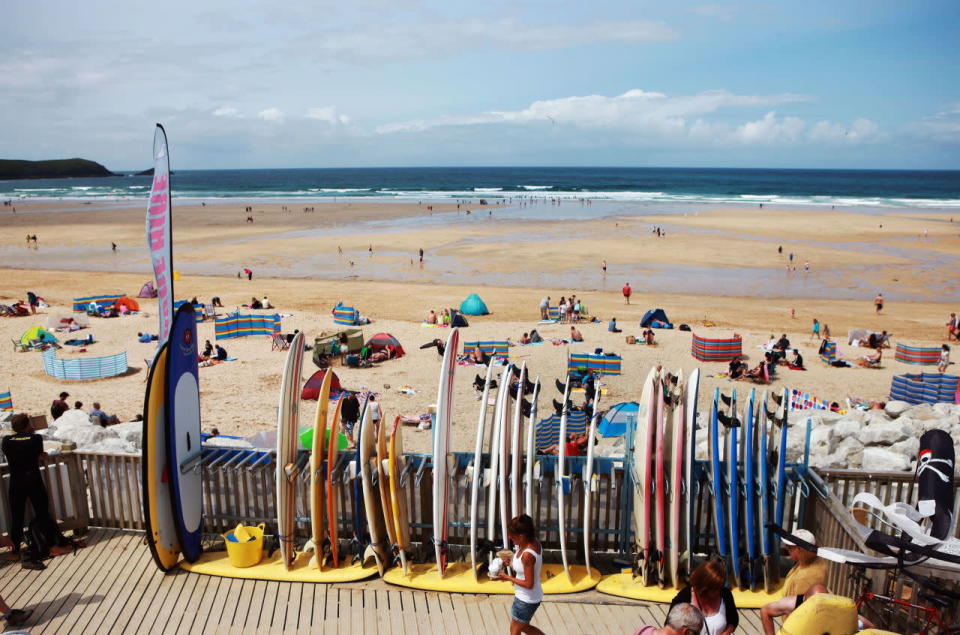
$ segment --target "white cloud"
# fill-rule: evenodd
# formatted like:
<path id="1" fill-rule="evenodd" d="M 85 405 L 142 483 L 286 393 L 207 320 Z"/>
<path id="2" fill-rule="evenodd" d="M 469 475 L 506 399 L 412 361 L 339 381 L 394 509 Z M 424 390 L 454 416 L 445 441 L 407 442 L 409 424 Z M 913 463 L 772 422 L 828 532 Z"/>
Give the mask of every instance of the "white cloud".
<path id="1" fill-rule="evenodd" d="M 811 127 L 809 134 L 810 139 L 820 142 L 836 142 L 855 143 L 875 138 L 879 132 L 879 127 L 874 122 L 864 118 L 858 118 L 848 126 L 838 123 L 826 121 L 819 121 Z"/>
<path id="2" fill-rule="evenodd" d="M 241 117 L 240 111 L 233 107 L 219 107 L 212 112 L 213 116 L 220 117 L 237 118 Z"/>
<path id="3" fill-rule="evenodd" d="M 337 109 L 333 106 L 326 106 L 322 107 L 316 107 L 308 109 L 305 118 L 323 121 L 334 125 L 339 124 L 346 124 L 350 123 L 350 117 L 346 115 L 337 113 Z"/>
<path id="4" fill-rule="evenodd" d="M 804 121 L 796 117 L 777 118 L 775 112 L 770 111 L 762 119 L 748 122 L 736 128 L 734 138 L 745 144 L 770 144 L 795 143 L 800 137 L 805 127 Z"/>
<path id="5" fill-rule="evenodd" d="M 274 107 L 272 107 L 260 111 L 257 115 L 260 118 L 266 121 L 272 121 L 276 122 L 281 121 L 285 118 L 285 113 L 279 109 Z"/>
<path id="6" fill-rule="evenodd" d="M 947 105 L 944 109 L 932 115 L 927 116 L 909 125 L 908 130 L 923 137 L 939 142 L 960 142 L 960 101 Z"/>

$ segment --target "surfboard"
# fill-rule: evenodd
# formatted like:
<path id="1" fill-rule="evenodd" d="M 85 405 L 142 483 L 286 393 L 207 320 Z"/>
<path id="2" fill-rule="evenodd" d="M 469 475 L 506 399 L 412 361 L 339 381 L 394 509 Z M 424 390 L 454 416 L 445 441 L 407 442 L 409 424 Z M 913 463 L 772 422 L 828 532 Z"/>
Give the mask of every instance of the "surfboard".
<path id="1" fill-rule="evenodd" d="M 511 433 L 511 466 L 510 475 L 511 497 L 511 505 L 510 518 L 516 517 L 523 513 L 521 496 L 522 476 L 522 453 L 523 389 L 526 382 L 526 361 L 521 364 L 516 400 L 514 404 L 513 423 Z"/>
<path id="2" fill-rule="evenodd" d="M 276 483 L 278 539 L 281 558 L 287 569 L 291 569 L 296 558 L 295 544 L 296 490 L 295 475 L 295 464 L 299 440 L 298 434 L 300 389 L 303 353 L 303 333 L 297 333 L 290 344 L 281 381 L 278 414 L 276 466 Z"/>
<path id="3" fill-rule="evenodd" d="M 493 371 L 493 364 L 488 365 L 483 389 L 476 433 L 475 452 L 472 467 L 471 484 L 470 525 L 469 533 L 471 566 L 474 573 L 474 577 L 478 579 L 478 564 L 477 555 L 479 523 L 478 513 L 480 484 L 483 472 L 483 445 L 486 423 L 490 388 Z"/>
<path id="4" fill-rule="evenodd" d="M 165 391 L 168 344 L 164 343 L 157 351 L 150 368 L 145 397 L 142 442 L 142 475 L 145 530 L 146 537 L 154 562 L 165 573 L 175 567 L 180 557 L 180 548 L 174 523 L 167 472 L 169 468 L 165 438 Z"/>
<path id="5" fill-rule="evenodd" d="M 324 494 L 323 471 L 325 443 L 327 436 L 327 424 L 330 388 L 333 372 L 329 369 L 324 374 L 318 398 L 314 424 L 314 432 L 311 449 L 310 466 L 311 531 L 314 555 L 311 564 L 322 570 L 324 561 L 323 550 L 325 535 L 325 527 L 323 514 L 325 507 Z"/>
<path id="6" fill-rule="evenodd" d="M 512 365 L 508 364 L 501 374 L 501 378 L 495 402 L 493 418 L 491 422 L 491 429 L 489 450 L 490 464 L 487 479 L 487 532 L 486 536 L 491 545 L 496 544 L 497 522 L 497 506 L 500 472 L 500 461 L 498 457 L 506 399 L 509 389 L 509 381 L 505 379 L 512 374 Z M 490 553 L 490 562 L 496 556 Z"/>
<path id="7" fill-rule="evenodd" d="M 684 524 L 682 482 L 684 474 L 684 448 L 686 413 L 685 393 L 686 389 L 682 368 L 676 374 L 677 380 L 673 398 L 673 405 L 668 430 L 670 435 L 667 468 L 669 486 L 668 490 L 669 540 L 667 555 L 667 566 L 670 581 L 675 587 L 680 588 L 681 535 Z"/>
<path id="8" fill-rule="evenodd" d="M 350 542 L 350 547 L 353 554 L 353 562 L 366 563 L 366 548 L 369 543 L 369 536 L 365 514 L 365 507 L 362 477 L 361 445 L 360 440 L 364 422 L 367 417 L 368 403 L 365 399 L 358 420 L 355 425 L 355 435 L 356 443 L 351 461 L 348 467 L 352 481 L 353 494 L 352 499 L 353 516 L 352 521 L 352 536 Z"/>
<path id="9" fill-rule="evenodd" d="M 341 394 L 337 402 L 331 423 L 327 443 L 327 456 L 325 490 L 325 496 L 330 556 L 334 568 L 339 568 L 340 564 L 339 551 L 339 512 L 338 497 L 339 491 L 334 479 L 338 453 L 337 435 L 339 428 L 340 416 L 342 405 L 345 395 Z"/>
<path id="10" fill-rule="evenodd" d="M 566 432 L 568 413 L 568 401 L 570 389 L 570 378 L 568 373 L 566 378 L 560 422 L 558 443 L 557 478 L 558 521 L 559 527 L 560 547 L 564 572 L 568 579 L 570 578 L 570 570 L 568 559 L 566 540 L 566 492 L 569 488 L 568 479 L 565 475 L 566 443 Z"/>
<path id="11" fill-rule="evenodd" d="M 535 523 L 537 519 L 534 510 L 533 493 L 535 468 L 538 464 L 535 443 L 535 432 L 537 421 L 540 380 L 539 375 L 535 382 L 531 400 L 531 405 L 526 438 L 526 462 L 525 466 L 526 472 L 525 476 L 526 484 L 525 513 L 533 519 Z"/>
<path id="12" fill-rule="evenodd" d="M 504 401 L 498 424 L 500 436 L 496 456 L 498 457 L 500 474 L 499 485 L 499 509 L 501 540 L 502 549 L 508 549 L 510 545 L 507 528 L 510 518 L 510 499 L 511 495 L 509 486 L 511 477 L 510 470 L 512 466 L 510 459 L 511 415 L 511 404 L 510 385 L 513 380 L 513 367 L 509 367 L 510 373 L 501 376 L 501 384 L 504 390 Z"/>
<path id="13" fill-rule="evenodd" d="M 652 466 L 657 403 L 659 399 L 659 367 L 653 366 L 649 372 L 644 382 L 638 411 L 633 453 L 634 493 L 633 509 L 636 532 L 635 539 L 636 543 L 635 554 L 638 572 L 643 586 L 650 583 L 650 550 L 652 487 Z"/>
<path id="14" fill-rule="evenodd" d="M 698 418 L 698 404 L 700 371 L 697 367 L 691 374 L 684 388 L 685 408 L 686 444 L 684 457 L 686 507 L 684 519 L 685 525 L 683 533 L 686 548 L 685 557 L 686 574 L 688 578 L 693 571 L 696 530 L 695 525 L 695 504 L 698 488 L 698 483 L 696 475 L 696 437 Z"/>
<path id="15" fill-rule="evenodd" d="M 716 387 L 712 401 L 708 441 L 710 461 L 710 478 L 713 498 L 714 526 L 718 555 L 725 560 L 727 553 L 727 526 L 725 510 L 724 479 L 721 459 L 719 429 L 719 410 L 720 390 Z"/>
<path id="16" fill-rule="evenodd" d="M 593 507 L 593 492 L 596 486 L 595 482 L 596 476 L 593 472 L 594 464 L 594 447 L 598 422 L 600 415 L 598 408 L 600 393 L 598 389 L 594 395 L 591 418 L 588 435 L 587 452 L 586 462 L 583 475 L 584 483 L 583 542 L 586 570 L 591 571 L 591 556 L 592 546 L 591 542 Z"/>
<path id="17" fill-rule="evenodd" d="M 756 534 L 757 526 L 756 438 L 755 409 L 756 390 L 751 388 L 744 414 L 744 433 L 742 441 L 744 448 L 744 486 L 743 490 L 744 512 L 746 529 L 745 534 L 747 558 L 744 569 L 746 581 L 752 591 L 756 591 L 759 577 L 757 569 L 758 559 Z"/>
<path id="18" fill-rule="evenodd" d="M 405 467 L 405 459 L 403 455 L 401 417 L 397 416 L 394 422 L 389 445 L 389 462 L 391 503 L 393 510 L 393 518 L 395 525 L 395 534 L 397 542 L 397 549 L 402 571 L 406 574 L 409 570 L 408 557 L 407 553 L 410 547 L 410 537 L 406 491 L 401 487 L 400 476 Z"/>
<path id="19" fill-rule="evenodd" d="M 201 417 L 200 412 L 196 321 L 193 305 L 186 303 L 180 307 L 175 315 L 168 342 L 166 377 L 165 439 L 168 462 L 169 491 L 175 529 L 184 558 L 189 562 L 195 562 L 201 554 L 202 506 L 202 476 L 200 471 L 201 443 Z"/>
<path id="20" fill-rule="evenodd" d="M 779 412 L 778 422 L 780 426 L 780 433 L 777 456 L 777 468 L 775 486 L 774 525 L 783 526 L 784 511 L 787 483 L 786 468 L 789 410 L 789 389 L 784 388 Z M 772 567 L 775 582 L 780 580 L 780 549 L 781 539 L 777 535 L 773 544 L 772 557 Z"/>
<path id="21" fill-rule="evenodd" d="M 387 565 L 386 534 L 384 516 L 380 503 L 380 493 L 378 488 L 373 482 L 373 477 L 377 470 L 376 446 L 377 430 L 371 416 L 372 407 L 365 407 L 362 419 L 358 444 L 359 458 L 359 474 L 363 495 L 363 502 L 369 541 L 363 548 L 362 562 L 373 559 L 382 578 Z"/>
<path id="22" fill-rule="evenodd" d="M 650 558 L 656 582 L 661 588 L 665 588 L 667 527 L 667 516 L 668 510 L 666 489 L 666 454 L 667 424 L 671 417 L 672 406 L 669 393 L 668 374 L 663 374 L 659 382 L 660 395 L 656 402 L 656 426 L 654 434 L 654 480 L 653 515 L 655 528 L 654 535 L 654 550 Z"/>
<path id="23" fill-rule="evenodd" d="M 773 586 L 773 578 L 770 569 L 770 560 L 772 544 L 772 533 L 767 527 L 767 523 L 771 521 L 770 508 L 769 486 L 770 476 L 770 453 L 769 434 L 767 424 L 767 391 L 764 390 L 756 406 L 757 416 L 757 428 L 759 444 L 758 451 L 758 470 L 759 490 L 758 511 L 760 531 L 760 551 L 762 559 L 762 572 L 765 592 L 770 592 Z"/>
<path id="24" fill-rule="evenodd" d="M 389 477 L 388 437 L 387 430 L 393 427 L 387 423 L 386 417 L 382 416 L 381 420 L 376 427 L 376 448 L 375 471 L 377 473 L 376 484 L 380 494 L 380 507 L 382 511 L 386 534 L 385 538 L 386 542 L 384 551 L 391 560 L 397 544 L 395 523 L 393 516 L 393 509 L 390 490 Z M 385 566 L 389 566 L 390 561 L 386 561 Z"/>
<path id="25" fill-rule="evenodd" d="M 737 585 L 743 588 L 740 555 L 740 482 L 738 474 L 738 456 L 739 448 L 738 444 L 737 397 L 736 390 L 733 390 L 729 407 L 728 416 L 731 423 L 726 432 L 726 442 L 724 450 L 727 470 L 726 478 L 727 512 L 729 547 L 730 559 L 729 557 L 730 570 Z"/>
<path id="26" fill-rule="evenodd" d="M 459 344 L 459 329 L 452 328 L 447 340 L 439 377 L 436 424 L 433 437 L 434 444 L 432 456 L 433 464 L 433 524 L 435 553 L 439 575 L 443 577 L 447 562 L 447 555 L 449 488 L 450 483 L 447 459 L 449 452 L 449 439 L 452 415 L 453 399 L 453 384 L 456 365 L 456 357 Z"/>

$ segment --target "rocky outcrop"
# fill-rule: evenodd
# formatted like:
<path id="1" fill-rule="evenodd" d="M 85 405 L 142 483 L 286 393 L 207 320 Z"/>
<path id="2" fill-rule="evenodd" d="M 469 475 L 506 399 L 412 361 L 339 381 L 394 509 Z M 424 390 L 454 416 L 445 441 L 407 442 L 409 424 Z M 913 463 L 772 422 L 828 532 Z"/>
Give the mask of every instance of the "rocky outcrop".
<path id="1" fill-rule="evenodd" d="M 68 159 L 36 161 L 0 159 L 0 180 L 29 179 L 99 177 L 116 176 L 102 165 L 93 161 L 79 158 Z"/>

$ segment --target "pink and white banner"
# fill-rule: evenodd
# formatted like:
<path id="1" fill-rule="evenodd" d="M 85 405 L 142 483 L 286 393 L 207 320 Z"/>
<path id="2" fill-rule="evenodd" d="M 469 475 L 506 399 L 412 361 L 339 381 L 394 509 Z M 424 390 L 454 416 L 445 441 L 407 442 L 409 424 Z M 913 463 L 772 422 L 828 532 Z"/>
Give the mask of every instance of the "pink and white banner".
<path id="1" fill-rule="evenodd" d="M 146 216 L 146 232 L 156 284 L 159 320 L 158 349 L 168 339 L 173 319 L 172 239 L 171 232 L 171 223 L 172 209 L 169 182 L 170 168 L 166 134 L 162 126 L 157 123 L 153 147 L 154 165 L 153 181 Z"/>

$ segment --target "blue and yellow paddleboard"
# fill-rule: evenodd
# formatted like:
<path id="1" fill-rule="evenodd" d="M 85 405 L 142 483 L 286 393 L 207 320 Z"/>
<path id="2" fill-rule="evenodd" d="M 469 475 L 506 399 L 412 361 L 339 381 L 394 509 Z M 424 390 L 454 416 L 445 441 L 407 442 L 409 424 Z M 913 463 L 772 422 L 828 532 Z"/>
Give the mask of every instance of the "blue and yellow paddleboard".
<path id="1" fill-rule="evenodd" d="M 142 463 L 143 509 L 147 542 L 154 560 L 159 568 L 165 573 L 175 567 L 180 557 L 180 547 L 174 523 L 170 499 L 167 449 L 165 439 L 166 422 L 165 418 L 166 376 L 168 350 L 166 342 L 157 352 L 150 367 L 145 398 L 142 443 Z"/>

